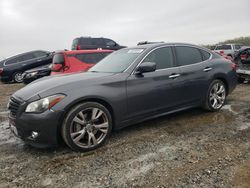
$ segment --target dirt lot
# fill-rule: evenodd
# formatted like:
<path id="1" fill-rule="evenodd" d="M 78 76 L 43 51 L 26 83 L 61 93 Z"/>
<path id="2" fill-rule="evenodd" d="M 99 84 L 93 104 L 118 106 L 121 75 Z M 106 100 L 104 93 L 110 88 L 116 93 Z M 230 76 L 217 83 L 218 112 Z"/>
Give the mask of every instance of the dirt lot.
<path id="1" fill-rule="evenodd" d="M 40 150 L 28 146 L 18 139 L 14 138 L 8 129 L 5 108 L 9 95 L 22 86 L 15 84 L 9 85 L 0 85 L 0 128 L 0 187 L 41 187 L 45 186 L 52 187 L 250 187 L 250 84 L 241 84 L 228 98 L 227 103 L 220 112 L 213 113 L 205 112 L 200 109 L 195 109 L 160 118 L 127 128 L 112 134 L 110 141 L 103 147 L 92 152 L 84 153 L 75 153 L 63 146 L 59 148 Z"/>

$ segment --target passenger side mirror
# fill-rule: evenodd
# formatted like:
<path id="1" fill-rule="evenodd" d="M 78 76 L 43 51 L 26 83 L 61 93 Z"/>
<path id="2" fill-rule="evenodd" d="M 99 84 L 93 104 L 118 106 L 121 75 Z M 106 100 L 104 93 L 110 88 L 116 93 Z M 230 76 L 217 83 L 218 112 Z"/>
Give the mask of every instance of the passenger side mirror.
<path id="1" fill-rule="evenodd" d="M 156 63 L 154 62 L 145 62 L 141 64 L 139 64 L 141 65 L 137 68 L 135 73 L 138 75 L 142 74 L 143 73 L 150 72 L 154 72 L 156 69 Z"/>

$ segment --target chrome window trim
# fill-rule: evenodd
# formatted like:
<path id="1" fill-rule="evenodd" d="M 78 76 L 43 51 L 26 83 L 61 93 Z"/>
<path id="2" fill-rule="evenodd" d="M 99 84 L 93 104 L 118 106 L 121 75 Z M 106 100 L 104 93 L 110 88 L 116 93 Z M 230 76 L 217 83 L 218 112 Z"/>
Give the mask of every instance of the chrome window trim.
<path id="1" fill-rule="evenodd" d="M 136 70 L 141 64 L 148 55 L 152 52 L 158 49 L 166 47 L 170 47 L 174 45 L 169 44 L 169 45 L 160 46 L 153 49 L 148 52 L 138 64 L 134 69 L 131 74 L 132 75 L 134 75 Z M 175 68 L 177 67 L 171 67 L 169 68 L 163 68 L 166 69 Z M 162 70 L 164 70 L 162 69 L 159 69 L 155 71 Z"/>
<path id="2" fill-rule="evenodd" d="M 10 66 L 18 63 L 22 63 L 27 61 L 34 60 L 46 57 L 46 55 L 44 56 L 39 57 L 30 59 L 25 61 L 22 61 L 8 65 L 6 65 L 6 62 L 9 60 L 16 58 L 19 58 L 17 57 L 22 55 L 20 54 L 14 57 L 4 61 L 3 65 L 6 67 L 6 66 Z M 25 55 L 24 53 L 23 55 Z M 33 52 L 32 51 L 32 53 L 33 53 Z"/>
<path id="3" fill-rule="evenodd" d="M 137 60 L 142 54 L 140 54 L 127 68 L 123 71 L 121 72 L 126 72 Z M 143 51 L 147 49 L 145 48 L 137 48 L 139 49 L 143 49 Z M 136 48 L 130 48 L 133 49 L 138 49 Z M 142 51 L 141 53 L 143 53 Z"/>
<path id="4" fill-rule="evenodd" d="M 182 46 L 187 47 L 194 48 L 205 51 L 206 52 L 210 54 L 210 55 L 209 59 L 203 61 L 188 65 L 184 65 L 173 67 L 166 68 L 162 69 L 158 69 L 154 71 L 156 72 L 158 71 L 162 71 L 164 70 L 178 68 L 190 66 L 199 64 L 204 63 L 211 60 L 213 56 L 213 54 L 205 49 L 198 46 L 194 46 L 186 44 L 166 44 L 168 45 L 160 46 L 159 46 L 149 51 L 142 59 L 134 69 L 131 74 L 131 75 L 135 74 L 135 71 L 141 64 L 148 55 L 155 50 L 159 49 L 160 48 L 173 47 Z M 124 72 L 128 70 L 135 62 L 140 56 L 138 56 L 135 60 Z M 201 55 L 203 58 L 202 54 Z"/>
<path id="5" fill-rule="evenodd" d="M 205 51 L 210 54 L 210 55 L 209 59 L 199 62 L 188 65 L 184 65 L 178 66 L 176 67 L 183 67 L 195 65 L 203 63 L 212 59 L 212 54 L 206 50 L 205 50 L 202 48 L 194 46 L 186 45 L 174 45 L 175 47 L 179 47 L 177 46 L 181 47 L 181 46 L 194 48 Z"/>

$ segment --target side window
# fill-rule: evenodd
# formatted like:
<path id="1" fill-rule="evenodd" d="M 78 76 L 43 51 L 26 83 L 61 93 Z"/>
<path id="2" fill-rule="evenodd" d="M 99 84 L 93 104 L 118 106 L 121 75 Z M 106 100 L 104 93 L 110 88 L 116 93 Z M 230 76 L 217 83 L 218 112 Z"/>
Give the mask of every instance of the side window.
<path id="1" fill-rule="evenodd" d="M 143 61 L 144 62 L 155 62 L 156 64 L 156 69 L 163 69 L 173 67 L 174 63 L 172 51 L 170 47 L 164 47 L 155 50 L 148 55 Z"/>
<path id="2" fill-rule="evenodd" d="M 46 52 L 39 51 L 35 51 L 37 52 L 33 52 L 33 56 L 36 58 L 44 57 L 48 55 L 47 54 Z"/>
<path id="3" fill-rule="evenodd" d="M 94 45 L 92 43 L 92 39 L 90 38 L 81 38 L 80 40 L 80 44 L 83 45 Z"/>
<path id="4" fill-rule="evenodd" d="M 33 53 L 29 53 L 25 54 L 20 57 L 22 61 L 27 61 L 35 58 L 33 55 Z"/>
<path id="5" fill-rule="evenodd" d="M 88 53 L 90 54 L 85 53 L 83 54 L 78 54 L 75 56 L 76 58 L 84 63 L 91 64 L 95 64 L 101 60 L 105 57 L 104 54 L 100 53 Z"/>
<path id="6" fill-rule="evenodd" d="M 96 39 L 92 39 L 94 45 L 100 46 L 104 45 L 103 39 L 101 38 L 94 38 Z"/>
<path id="7" fill-rule="evenodd" d="M 198 49 L 191 47 L 181 46 L 177 46 L 176 49 L 178 64 L 181 66 L 194 64 L 200 62 L 204 61 L 202 59 L 202 58 L 201 54 L 199 50 L 200 49 Z"/>
<path id="8" fill-rule="evenodd" d="M 106 47 L 107 46 L 115 46 L 117 44 L 115 42 L 109 39 L 104 39 Z"/>
<path id="9" fill-rule="evenodd" d="M 207 52 L 203 50 L 200 50 L 202 54 L 203 58 L 203 61 L 208 60 L 210 57 L 211 56 L 210 53 Z"/>
<path id="10" fill-rule="evenodd" d="M 234 46 L 236 50 L 239 50 L 241 47 L 241 45 L 236 45 Z"/>
<path id="11" fill-rule="evenodd" d="M 17 63 L 21 61 L 22 60 L 18 57 L 14 58 L 12 58 L 6 61 L 5 60 L 5 65 L 9 65 Z"/>
<path id="12" fill-rule="evenodd" d="M 230 45 L 220 45 L 216 47 L 215 50 L 231 50 L 232 48 L 232 46 Z"/>

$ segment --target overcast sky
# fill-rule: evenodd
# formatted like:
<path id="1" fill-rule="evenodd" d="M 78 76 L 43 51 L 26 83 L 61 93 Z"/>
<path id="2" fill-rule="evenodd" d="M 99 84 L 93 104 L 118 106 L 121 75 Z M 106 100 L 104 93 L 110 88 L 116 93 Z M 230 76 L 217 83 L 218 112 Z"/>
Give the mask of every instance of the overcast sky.
<path id="1" fill-rule="evenodd" d="M 113 39 L 120 44 L 129 46 L 134 45 L 139 41 L 146 41 L 187 42 L 197 44 L 209 44 L 241 36 L 250 36 L 250 0 L 145 0 L 42 0 L 0 0 L 0 57 L 7 57 L 22 52 L 38 49 L 51 50 L 70 49 L 71 45 L 73 39 L 79 36 L 90 36 L 105 37 Z"/>

